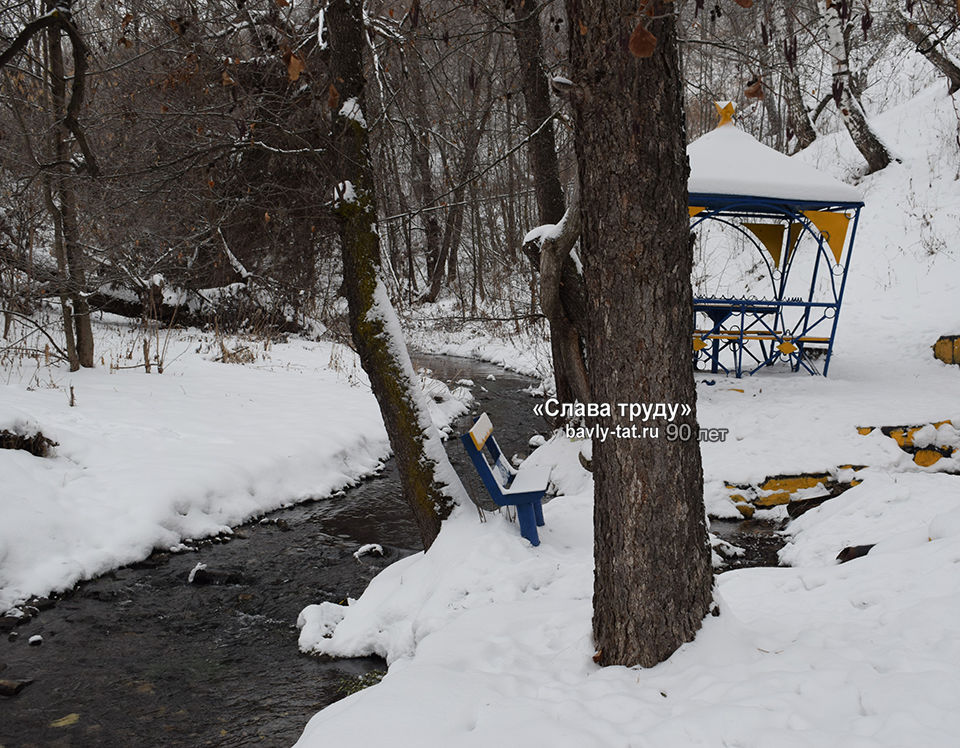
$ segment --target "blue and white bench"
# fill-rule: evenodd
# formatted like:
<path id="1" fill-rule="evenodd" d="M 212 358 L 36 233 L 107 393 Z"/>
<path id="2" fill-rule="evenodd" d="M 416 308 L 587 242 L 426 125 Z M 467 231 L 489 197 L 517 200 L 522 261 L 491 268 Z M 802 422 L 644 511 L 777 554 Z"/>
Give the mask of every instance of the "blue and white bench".
<path id="1" fill-rule="evenodd" d="M 540 466 L 521 467 L 518 471 L 510 465 L 492 434 L 493 426 L 487 414 L 483 412 L 476 420 L 473 427 L 460 438 L 490 496 L 498 506 L 515 506 L 522 536 L 534 546 L 539 545 L 537 526 L 544 526 L 542 503 L 549 483 L 549 468 Z M 484 447 L 490 458 L 489 463 L 484 454 Z"/>

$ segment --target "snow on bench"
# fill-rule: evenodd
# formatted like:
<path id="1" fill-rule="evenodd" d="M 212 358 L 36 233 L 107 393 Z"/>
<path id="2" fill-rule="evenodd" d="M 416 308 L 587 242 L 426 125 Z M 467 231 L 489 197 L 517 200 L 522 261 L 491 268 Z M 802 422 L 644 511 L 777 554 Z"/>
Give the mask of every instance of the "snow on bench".
<path id="1" fill-rule="evenodd" d="M 498 506 L 515 506 L 522 536 L 534 546 L 540 545 L 537 526 L 543 526 L 542 500 L 546 492 L 549 480 L 549 468 L 540 466 L 521 467 L 518 471 L 511 466 L 493 436 L 493 425 L 487 413 L 482 413 L 476 420 L 473 427 L 460 438 L 490 496 Z M 492 462 L 488 462 L 483 452 L 485 447 Z"/>

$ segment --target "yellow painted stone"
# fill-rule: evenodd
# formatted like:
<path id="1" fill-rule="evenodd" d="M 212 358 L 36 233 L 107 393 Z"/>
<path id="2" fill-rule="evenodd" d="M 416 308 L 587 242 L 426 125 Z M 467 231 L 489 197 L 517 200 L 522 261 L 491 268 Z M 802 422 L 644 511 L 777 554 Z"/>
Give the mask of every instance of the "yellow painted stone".
<path id="1" fill-rule="evenodd" d="M 748 503 L 737 503 L 736 507 L 745 519 L 751 519 L 755 512 L 755 507 Z"/>
<path id="2" fill-rule="evenodd" d="M 896 429 L 890 432 L 890 437 L 894 439 L 901 448 L 912 446 L 914 434 L 923 427 L 916 427 L 905 429 Z"/>
<path id="3" fill-rule="evenodd" d="M 934 464 L 942 458 L 942 455 L 938 452 L 934 450 L 927 450 L 918 450 L 914 456 L 914 463 L 922 467 L 928 467 Z"/>
<path id="4" fill-rule="evenodd" d="M 79 721 L 80 717 L 79 713 L 71 713 L 63 717 L 53 721 L 49 725 L 50 728 L 59 728 L 71 726 Z"/>
<path id="5" fill-rule="evenodd" d="M 820 474 L 804 475 L 779 478 L 770 478 L 761 485 L 761 489 L 767 491 L 781 491 L 789 494 L 803 489 L 812 488 L 829 479 L 829 474 Z"/>
<path id="6" fill-rule="evenodd" d="M 857 427 L 857 430 L 860 435 L 867 435 L 871 433 L 874 429 L 874 427 Z"/>
<path id="7" fill-rule="evenodd" d="M 756 498 L 753 502 L 756 506 L 766 508 L 790 503 L 790 492 L 782 491 L 765 496 Z"/>
<path id="8" fill-rule="evenodd" d="M 956 336 L 942 336 L 933 344 L 934 356 L 945 363 L 950 364 L 955 364 L 960 363 L 960 337 Z"/>

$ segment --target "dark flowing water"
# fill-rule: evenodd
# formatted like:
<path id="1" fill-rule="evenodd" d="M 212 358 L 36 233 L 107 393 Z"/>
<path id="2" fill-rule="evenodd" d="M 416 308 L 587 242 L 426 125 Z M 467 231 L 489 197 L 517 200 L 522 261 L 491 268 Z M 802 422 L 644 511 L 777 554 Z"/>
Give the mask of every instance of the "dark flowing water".
<path id="1" fill-rule="evenodd" d="M 133 746 L 290 746 L 312 714 L 344 696 L 361 676 L 386 667 L 376 657 L 340 661 L 301 655 L 297 648 L 296 617 L 306 604 L 357 597 L 380 568 L 421 548 L 417 531 L 401 498 L 392 460 L 379 473 L 341 495 L 280 510 L 238 529 L 233 539 L 198 542 L 195 553 L 156 553 L 145 561 L 82 584 L 0 639 L 0 679 L 34 681 L 13 698 L 0 698 L 0 748 L 39 746 L 84 746 L 114 748 Z M 498 442 L 508 455 L 529 453 L 528 440 L 535 433 L 547 433 L 547 425 L 531 411 L 536 401 L 523 391 L 535 382 L 487 364 L 451 357 L 420 356 L 417 363 L 432 369 L 436 377 L 452 383 L 464 377 L 475 381 L 476 412 L 487 410 L 496 426 Z M 487 499 L 457 440 L 447 442 L 450 457 L 472 495 Z M 354 558 L 353 551 L 366 542 L 382 544 L 385 556 Z M 738 545 L 747 545 L 736 535 L 743 522 L 713 528 Z M 198 563 L 206 564 L 207 584 L 188 584 L 188 575 Z M 770 562 L 769 550 L 737 562 L 746 566 Z M 27 644 L 30 636 L 42 635 L 40 646 Z M 457 426 L 458 434 L 470 425 L 466 416 Z M 770 547 L 758 530 L 759 545 Z"/>
<path id="2" fill-rule="evenodd" d="M 376 658 L 334 661 L 299 654 L 295 619 L 306 604 L 359 597 L 369 580 L 384 566 L 421 548 L 418 534 L 399 493 L 393 462 L 388 460 L 382 472 L 339 496 L 284 509 L 240 528 L 230 542 L 202 542 L 194 553 L 156 553 L 145 562 L 118 570 L 81 585 L 9 633 L 0 631 L 0 679 L 34 681 L 16 696 L 0 699 L 0 746 L 93 746 L 110 748 L 132 746 L 290 746 L 312 714 L 342 697 L 361 675 L 386 667 Z M 530 410 L 536 401 L 521 391 L 534 381 L 467 359 L 422 356 L 417 359 L 443 380 L 472 379 L 479 409 L 487 410 L 498 427 L 498 438 L 508 454 L 529 451 L 525 443 L 533 433 L 546 427 Z M 475 492 L 478 488 L 458 442 L 451 440 L 447 446 L 458 470 Z M 384 546 L 385 557 L 352 557 L 360 545 L 375 542 Z M 188 584 L 188 576 L 198 562 L 206 563 L 210 584 Z M 27 644 L 30 636 L 42 635 L 40 646 Z"/>

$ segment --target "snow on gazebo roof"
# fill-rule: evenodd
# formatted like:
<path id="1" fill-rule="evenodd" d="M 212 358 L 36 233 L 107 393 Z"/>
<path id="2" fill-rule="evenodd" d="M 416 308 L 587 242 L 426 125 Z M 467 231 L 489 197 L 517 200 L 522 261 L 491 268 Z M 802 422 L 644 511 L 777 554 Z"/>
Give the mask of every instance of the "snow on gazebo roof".
<path id="1" fill-rule="evenodd" d="M 863 198 L 859 190 L 794 158 L 789 157 L 759 142 L 732 122 L 732 105 L 717 103 L 722 118 L 716 128 L 688 145 L 687 149 L 690 165 L 688 187 L 692 203 L 717 202 L 698 200 L 696 196 L 742 196 L 800 203 L 815 203 L 823 206 L 841 204 L 862 204 Z"/>

